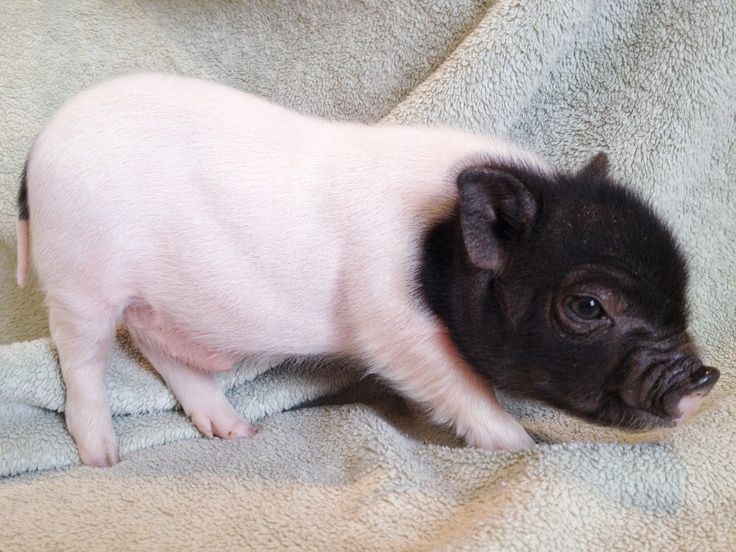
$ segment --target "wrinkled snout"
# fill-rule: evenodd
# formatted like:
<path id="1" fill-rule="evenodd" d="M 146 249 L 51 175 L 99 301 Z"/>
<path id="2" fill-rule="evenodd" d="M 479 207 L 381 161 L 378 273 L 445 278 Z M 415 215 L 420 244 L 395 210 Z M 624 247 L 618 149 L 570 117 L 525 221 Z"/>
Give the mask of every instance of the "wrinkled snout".
<path id="1" fill-rule="evenodd" d="M 679 412 L 679 416 L 676 420 L 677 423 L 681 423 L 697 411 L 706 396 L 714 386 L 720 377 L 720 373 L 717 369 L 707 366 L 703 366 L 692 373 L 684 388 L 684 396 L 680 399 L 677 407 Z"/>
<path id="2" fill-rule="evenodd" d="M 632 364 L 620 392 L 621 399 L 631 410 L 621 416 L 630 423 L 624 425 L 644 427 L 655 425 L 666 425 L 679 424 L 694 414 L 702 404 L 706 396 L 716 384 L 720 376 L 719 370 L 702 364 L 699 356 L 692 346 L 690 340 L 685 337 L 670 345 L 657 342 L 650 346 L 640 348 L 632 358 Z"/>

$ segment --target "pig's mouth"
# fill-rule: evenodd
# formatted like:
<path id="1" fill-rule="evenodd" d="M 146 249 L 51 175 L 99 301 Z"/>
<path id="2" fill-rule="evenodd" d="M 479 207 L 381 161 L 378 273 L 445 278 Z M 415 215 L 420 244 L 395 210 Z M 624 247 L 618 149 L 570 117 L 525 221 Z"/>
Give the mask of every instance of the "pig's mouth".
<path id="1" fill-rule="evenodd" d="M 626 408 L 632 410 L 632 416 L 627 416 L 624 425 L 633 429 L 647 429 L 657 426 L 673 426 L 685 420 L 696 411 L 721 375 L 717 369 L 691 362 L 668 366 L 654 365 L 644 370 L 641 376 L 621 390 L 619 397 Z"/>

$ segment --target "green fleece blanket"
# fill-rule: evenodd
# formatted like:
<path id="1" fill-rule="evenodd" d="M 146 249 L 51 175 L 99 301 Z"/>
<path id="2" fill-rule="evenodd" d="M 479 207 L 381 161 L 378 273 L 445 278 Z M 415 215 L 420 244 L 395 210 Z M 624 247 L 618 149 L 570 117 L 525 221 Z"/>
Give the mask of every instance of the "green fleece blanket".
<path id="1" fill-rule="evenodd" d="M 337 0 L 271 1 L 80 0 L 73 2 L 4 2 L 0 17 L 0 323 L 0 549 L 202 549 L 206 548 L 398 550 L 445 549 L 736 549 L 736 192 L 736 3 L 730 0 L 682 1 L 472 0 L 342 2 Z M 465 448 L 445 430 L 431 426 L 416 409 L 360 377 L 360 368 L 348 359 L 300 360 L 276 366 L 246 363 L 220 380 L 238 410 L 262 426 L 255 438 L 234 442 L 202 439 L 175 406 L 174 398 L 121 334 L 112 359 L 108 387 L 124 461 L 109 470 L 81 467 L 63 422 L 63 387 L 37 287 L 15 288 L 15 197 L 18 176 L 32 137 L 66 97 L 105 77 L 138 70 L 164 70 L 216 80 L 308 113 L 370 122 L 442 124 L 509 136 L 561 166 L 577 166 L 600 149 L 609 152 L 613 173 L 644 193 L 674 228 L 690 260 L 693 330 L 707 362 L 721 369 L 723 376 L 698 415 L 679 429 L 633 434 L 592 426 L 541 405 L 508 401 L 509 407 L 540 444 L 523 453 L 491 453 Z"/>

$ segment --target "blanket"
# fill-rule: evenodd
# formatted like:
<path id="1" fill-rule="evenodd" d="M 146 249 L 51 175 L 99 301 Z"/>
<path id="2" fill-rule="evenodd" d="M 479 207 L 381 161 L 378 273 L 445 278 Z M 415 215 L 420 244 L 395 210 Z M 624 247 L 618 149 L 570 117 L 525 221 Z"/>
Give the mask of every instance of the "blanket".
<path id="1" fill-rule="evenodd" d="M 696 2 L 635 0 L 605 2 L 524 0 L 272 1 L 79 0 L 65 3 L 5 2 L 0 20 L 0 286 L 0 549 L 201 549 L 205 548 L 398 550 L 447 549 L 687 549 L 730 550 L 736 548 L 736 424 L 736 223 L 736 3 L 726 0 Z M 441 124 L 509 137 L 562 167 L 576 167 L 601 149 L 609 153 L 613 173 L 646 196 L 672 227 L 688 257 L 691 273 L 692 330 L 708 363 L 722 370 L 722 378 L 697 416 L 681 427 L 634 434 L 590 425 L 541 404 L 503 399 L 538 443 L 533 450 L 491 453 L 464 447 L 449 431 L 430 424 L 420 411 L 363 374 L 351 358 L 295 359 L 280 364 L 245 362 L 218 380 L 239 412 L 259 425 L 258 435 L 238 442 L 201 438 L 153 371 L 121 332 L 109 367 L 108 390 L 124 461 L 109 470 L 82 467 L 63 422 L 64 388 L 48 333 L 42 297 L 34 281 L 21 291 L 15 285 L 15 197 L 18 176 L 33 136 L 65 98 L 101 79 L 136 70 L 162 70 L 216 80 L 310 114 L 384 124 Z"/>

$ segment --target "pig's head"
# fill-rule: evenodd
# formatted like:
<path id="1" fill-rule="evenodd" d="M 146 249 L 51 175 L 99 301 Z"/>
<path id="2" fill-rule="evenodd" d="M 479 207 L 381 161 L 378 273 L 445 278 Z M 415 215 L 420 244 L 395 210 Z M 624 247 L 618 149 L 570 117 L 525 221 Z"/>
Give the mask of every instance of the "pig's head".
<path id="1" fill-rule="evenodd" d="M 719 371 L 703 365 L 687 332 L 686 265 L 669 230 L 644 202 L 606 176 L 606 157 L 602 153 L 578 173 L 546 176 L 525 168 L 479 166 L 464 171 L 458 179 L 459 205 L 452 218 L 437 225 L 426 238 L 421 278 L 423 294 L 434 312 L 445 321 L 462 356 L 495 387 L 515 395 L 541 400 L 592 421 L 639 429 L 676 423 L 693 412 L 718 379 Z"/>

